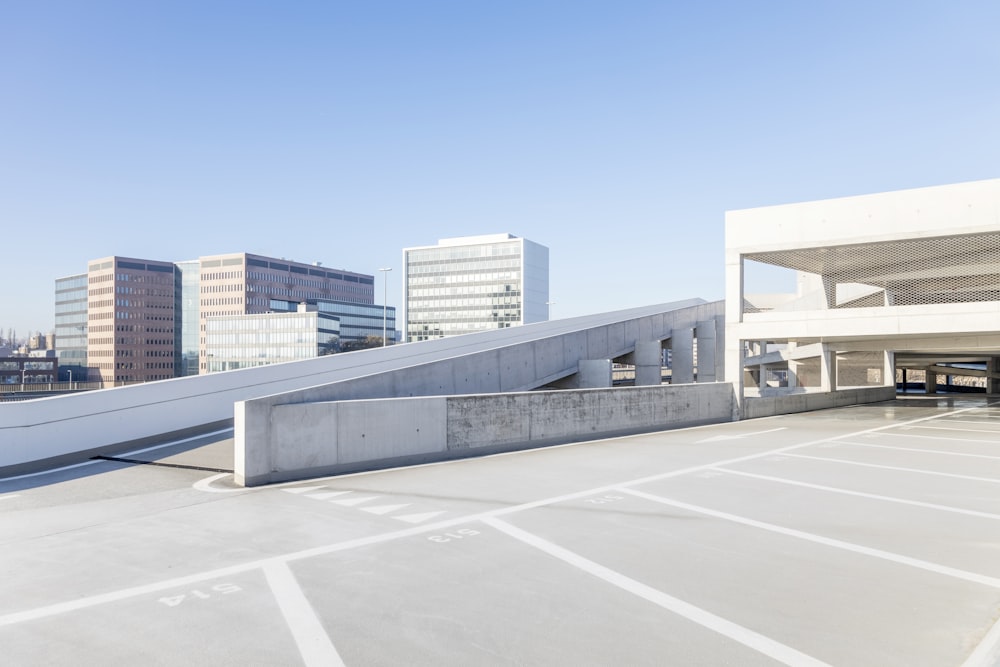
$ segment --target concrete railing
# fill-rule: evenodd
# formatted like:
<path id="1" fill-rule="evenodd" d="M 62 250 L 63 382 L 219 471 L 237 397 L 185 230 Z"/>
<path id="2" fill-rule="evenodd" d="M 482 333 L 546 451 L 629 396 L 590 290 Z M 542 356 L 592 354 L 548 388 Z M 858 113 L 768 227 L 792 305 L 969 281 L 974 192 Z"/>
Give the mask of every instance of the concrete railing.
<path id="1" fill-rule="evenodd" d="M 743 418 L 748 419 L 810 411 L 836 407 L 893 400 L 896 394 L 896 386 L 883 386 L 846 389 L 829 392 L 818 392 L 790 393 L 778 396 L 748 397 L 743 400 Z"/>
<path id="2" fill-rule="evenodd" d="M 254 400 L 237 405 L 236 482 L 248 486 L 370 469 L 457 458 L 731 420 L 735 400 L 731 383 L 716 383 L 447 396 L 300 403 L 271 406 Z M 242 421 L 262 422 L 253 412 L 266 411 L 269 425 L 254 438 L 240 439 Z"/>

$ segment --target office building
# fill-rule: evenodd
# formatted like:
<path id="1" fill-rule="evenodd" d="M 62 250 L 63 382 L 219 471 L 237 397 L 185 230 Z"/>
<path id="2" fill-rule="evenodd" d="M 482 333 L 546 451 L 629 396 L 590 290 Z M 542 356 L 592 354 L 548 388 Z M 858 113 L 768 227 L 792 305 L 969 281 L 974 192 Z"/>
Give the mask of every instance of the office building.
<path id="1" fill-rule="evenodd" d="M 207 373 L 218 372 L 312 358 L 338 352 L 340 321 L 334 316 L 317 311 L 315 307 L 300 305 L 295 312 L 272 312 L 260 314 L 211 316 L 205 319 Z"/>
<path id="2" fill-rule="evenodd" d="M 395 325 L 396 321 L 395 308 L 380 305 L 351 303 L 311 299 L 304 302 L 311 306 L 315 306 L 318 311 L 337 318 L 340 323 L 340 341 L 342 349 L 355 345 L 362 345 L 375 338 L 382 339 L 384 327 L 386 334 L 386 343 L 390 345 L 395 343 Z M 272 299 L 270 303 L 270 310 L 276 312 L 296 312 L 301 304 L 296 302 Z"/>
<path id="3" fill-rule="evenodd" d="M 300 302 L 311 300 L 327 300 L 350 304 L 374 304 L 374 276 L 346 271 L 325 269 L 319 263 L 309 264 L 243 253 L 200 257 L 199 293 L 200 297 L 200 373 L 208 372 L 206 326 L 208 318 L 215 317 L 270 313 L 272 299 Z"/>
<path id="4" fill-rule="evenodd" d="M 59 379 L 63 381 L 75 380 L 82 381 L 87 380 L 87 336 L 88 276 L 84 273 L 57 279 L 55 283 L 55 336 L 54 344 L 59 362 Z"/>
<path id="5" fill-rule="evenodd" d="M 174 343 L 175 307 L 174 264 L 167 262 L 118 257 L 109 257 L 91 262 L 88 266 L 87 339 L 87 365 L 90 371 L 89 380 L 102 382 L 107 386 L 164 379 L 174 377 Z"/>
<path id="6" fill-rule="evenodd" d="M 442 239 L 434 246 L 408 248 L 403 251 L 404 295 L 404 340 L 413 342 L 548 320 L 548 248 L 511 234 L 490 235 Z"/>
<path id="7" fill-rule="evenodd" d="M 175 313 L 176 317 L 175 336 L 175 374 L 179 377 L 199 375 L 200 310 L 200 277 L 201 265 L 199 260 L 175 262 Z"/>
<path id="8" fill-rule="evenodd" d="M 21 385 L 30 384 L 46 384 L 58 382 L 59 364 L 57 357 L 32 357 L 20 356 L 18 357 L 0 357 L 0 384 L 12 385 L 17 384 Z"/>
<path id="9" fill-rule="evenodd" d="M 308 264 L 244 253 L 232 253 L 173 263 L 133 258 L 109 257 L 89 262 L 87 273 L 57 279 L 55 288 L 56 339 L 59 350 L 61 379 L 101 382 L 108 386 L 208 373 L 206 323 L 212 318 L 295 311 L 300 303 L 315 305 L 325 322 L 332 317 L 343 325 L 349 341 L 362 341 L 369 336 L 381 336 L 384 322 L 395 328 L 395 310 L 374 305 L 374 276 L 349 271 L 324 269 L 319 263 Z M 229 365 L 241 363 L 234 357 Z"/>

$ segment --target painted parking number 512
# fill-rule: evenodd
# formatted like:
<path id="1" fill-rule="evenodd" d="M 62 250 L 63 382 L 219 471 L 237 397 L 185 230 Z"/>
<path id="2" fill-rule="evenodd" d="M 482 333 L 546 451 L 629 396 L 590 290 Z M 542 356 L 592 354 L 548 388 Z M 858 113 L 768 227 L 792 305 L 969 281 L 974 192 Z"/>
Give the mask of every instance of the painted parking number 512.
<path id="1" fill-rule="evenodd" d="M 181 594 L 162 597 L 157 601 L 169 607 L 176 607 L 189 600 L 204 600 L 212 598 L 213 596 L 233 594 L 243 590 L 240 586 L 233 584 L 219 584 L 203 590 L 197 589 Z"/>

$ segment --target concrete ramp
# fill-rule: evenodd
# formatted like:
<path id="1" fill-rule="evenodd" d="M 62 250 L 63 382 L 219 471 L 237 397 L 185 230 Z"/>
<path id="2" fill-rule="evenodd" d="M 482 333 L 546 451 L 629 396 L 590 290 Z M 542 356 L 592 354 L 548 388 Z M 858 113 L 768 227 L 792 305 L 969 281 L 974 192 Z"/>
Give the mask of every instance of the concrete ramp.
<path id="1" fill-rule="evenodd" d="M 639 368 L 656 367 L 656 373 L 636 374 L 658 390 L 661 350 L 670 347 L 675 366 L 685 369 L 686 382 L 692 382 L 696 339 L 699 374 L 712 381 L 721 376 L 723 303 L 696 300 L 400 346 L 397 365 L 319 386 L 237 402 L 234 426 L 236 480 L 251 485 L 332 472 L 462 455 L 458 428 L 472 416 L 490 415 L 492 426 L 467 427 L 466 431 L 488 434 L 479 451 L 495 451 L 671 427 L 676 424 L 728 420 L 732 416 L 728 385 L 713 393 L 711 415 L 689 407 L 701 401 L 695 394 L 671 395 L 668 405 L 636 407 L 633 402 L 638 395 L 611 389 L 611 359 L 628 358 Z M 603 392 L 567 398 L 562 392 L 536 392 L 536 397 L 515 394 L 554 384 Z M 448 397 L 476 395 L 481 414 Z M 542 414 L 562 401 L 576 402 L 576 410 L 554 412 L 544 421 Z M 602 362 L 607 369 L 606 380 L 592 369 Z M 645 408 L 656 416 L 638 417 Z M 674 405 L 688 406 L 674 414 Z"/>

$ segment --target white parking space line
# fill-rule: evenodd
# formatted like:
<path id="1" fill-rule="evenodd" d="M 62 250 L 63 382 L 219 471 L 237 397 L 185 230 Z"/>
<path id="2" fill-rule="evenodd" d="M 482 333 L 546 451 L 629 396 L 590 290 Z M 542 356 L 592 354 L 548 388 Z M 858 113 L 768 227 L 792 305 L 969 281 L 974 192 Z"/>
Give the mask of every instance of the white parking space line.
<path id="1" fill-rule="evenodd" d="M 887 449 L 891 450 L 944 455 L 951 456 L 977 458 L 995 460 L 1000 460 L 1000 456 L 985 455 L 960 452 L 945 450 L 940 450 L 884 445 L 879 445 L 871 443 L 860 443 L 845 441 L 839 441 L 840 444 L 869 448 Z"/>
<path id="2" fill-rule="evenodd" d="M 1000 434 L 1000 430 L 996 429 L 980 429 L 958 428 L 935 426 L 916 425 L 914 426 L 908 426 L 904 428 L 909 429 L 940 430 L 954 432 L 985 433 L 995 435 Z"/>
<path id="3" fill-rule="evenodd" d="M 803 666 L 827 664 L 767 637 L 651 587 L 505 522 L 494 518 L 487 518 L 482 521 L 501 532 L 621 589 L 639 597 L 787 665 Z"/>
<path id="4" fill-rule="evenodd" d="M 344 663 L 290 569 L 286 563 L 272 562 L 263 568 L 265 576 L 307 667 L 323 667 L 327 666 L 342 667 Z"/>
<path id="5" fill-rule="evenodd" d="M 817 490 L 912 506 L 994 520 L 1000 520 L 1000 514 L 995 514 L 942 505 L 887 496 L 832 487 L 783 478 L 729 469 L 715 468 L 719 472 L 767 481 Z"/>
<path id="6" fill-rule="evenodd" d="M 997 667 L 1000 663 L 1000 620 L 998 620 L 973 652 L 962 665 L 962 667 Z"/>
<path id="7" fill-rule="evenodd" d="M 981 481 L 991 483 L 1000 483 L 1000 479 L 965 475 L 928 470 L 861 462 L 834 458 L 797 454 L 785 454 L 784 457 L 823 461 L 828 462 L 904 472 L 908 472 L 973 481 Z"/>
<path id="8" fill-rule="evenodd" d="M 661 504 L 776 533 L 896 563 L 905 565 L 950 577 L 1000 589 L 1000 579 L 983 575 L 869 547 L 801 531 L 682 502 L 636 490 L 622 487 L 618 491 Z"/>
<path id="9" fill-rule="evenodd" d="M 19 497 L 20 494 L 10 494 L 6 495 L 0 496 L 0 500 L 11 499 L 18 497 Z"/>
<path id="10" fill-rule="evenodd" d="M 316 547 L 256 561 L 252 561 L 181 577 L 85 597 L 32 609 L 0 615 L 0 627 L 75 611 L 140 595 L 255 570 L 273 562 L 289 562 L 401 539 L 492 517 L 501 516 L 612 491 L 631 485 L 638 485 L 704 471 L 720 466 L 755 460 L 819 444 L 883 431 L 890 428 L 897 428 L 900 424 L 889 424 L 829 438 L 823 438 L 734 458 L 709 462 L 663 473 L 656 474 L 502 508 L 439 521 L 434 523 Z M 240 491 L 244 492 L 265 491 L 301 483 L 291 482 L 248 489 L 215 489 L 210 487 L 211 482 L 231 474 L 223 473 L 196 482 L 194 487 L 217 492 Z M 977 408 L 963 408 L 949 413 L 918 418 L 908 423 L 915 423 L 962 413 Z"/>
<path id="11" fill-rule="evenodd" d="M 941 421 L 948 424 L 962 424 L 985 425 L 989 425 L 989 421 L 990 417 L 985 420 L 975 420 L 947 419 Z M 994 417 L 991 419 L 1000 420 L 1000 416 Z"/>
<path id="12" fill-rule="evenodd" d="M 975 438 L 953 438 L 938 436 L 918 435 L 910 433 L 886 433 L 879 433 L 877 437 L 899 437 L 911 439 L 928 439 L 940 442 L 956 442 L 986 444 L 993 444 L 994 440 Z M 999 430 L 996 435 L 1000 435 Z"/>

